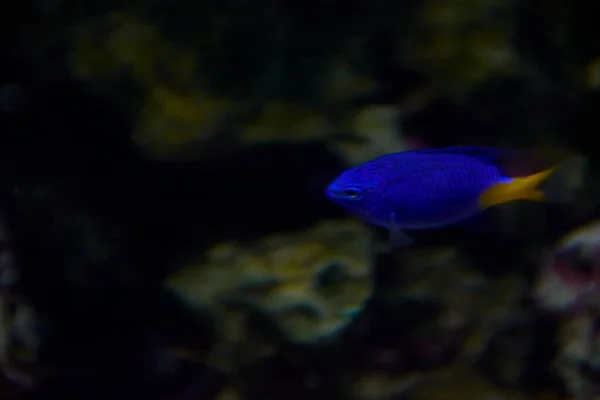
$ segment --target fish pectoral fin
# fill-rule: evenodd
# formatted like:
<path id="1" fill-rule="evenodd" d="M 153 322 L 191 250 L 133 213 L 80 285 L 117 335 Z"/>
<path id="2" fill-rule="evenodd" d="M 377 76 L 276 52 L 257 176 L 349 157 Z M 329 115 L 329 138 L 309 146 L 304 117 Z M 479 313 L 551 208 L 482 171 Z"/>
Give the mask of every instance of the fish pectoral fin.
<path id="1" fill-rule="evenodd" d="M 509 179 L 497 183 L 480 195 L 479 202 L 483 207 L 488 207 L 516 200 L 521 200 L 542 201 L 546 200 L 546 195 L 540 187 L 549 177 L 554 171 L 554 167 L 529 176 Z"/>
<path id="2" fill-rule="evenodd" d="M 401 230 L 397 229 L 390 231 L 390 244 L 392 248 L 402 247 L 406 247 L 411 245 L 414 241 L 407 235 Z"/>
<path id="3" fill-rule="evenodd" d="M 413 240 L 403 232 L 397 224 L 395 217 L 395 213 L 390 213 L 390 244 L 392 248 L 403 247 L 410 246 L 413 242 Z"/>

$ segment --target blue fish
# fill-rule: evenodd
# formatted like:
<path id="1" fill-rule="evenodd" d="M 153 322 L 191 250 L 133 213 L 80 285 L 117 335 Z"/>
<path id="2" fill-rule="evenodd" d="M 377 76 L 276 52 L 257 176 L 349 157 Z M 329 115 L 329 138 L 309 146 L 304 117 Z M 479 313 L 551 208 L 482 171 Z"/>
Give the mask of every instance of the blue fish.
<path id="1" fill-rule="evenodd" d="M 466 220 L 493 206 L 517 200 L 560 202 L 570 201 L 573 193 L 573 172 L 581 173 L 585 161 L 580 157 L 572 157 L 560 163 L 525 174 L 515 172 L 528 164 L 531 169 L 534 164 L 534 153 L 519 151 L 508 151 L 491 148 L 467 147 L 452 147 L 446 148 L 409 151 L 385 155 L 343 172 L 326 190 L 328 197 L 362 219 L 390 230 L 392 245 L 409 245 L 412 241 L 403 231 L 435 228 L 453 224 Z"/>

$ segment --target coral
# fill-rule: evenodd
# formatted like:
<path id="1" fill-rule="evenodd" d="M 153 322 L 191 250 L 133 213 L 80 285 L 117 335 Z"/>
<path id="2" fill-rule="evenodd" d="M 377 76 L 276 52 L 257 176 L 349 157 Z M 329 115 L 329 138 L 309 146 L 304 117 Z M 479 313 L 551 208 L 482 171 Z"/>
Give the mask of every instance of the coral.
<path id="1" fill-rule="evenodd" d="M 355 221 L 330 221 L 318 225 L 304 232 L 273 235 L 251 244 L 222 243 L 211 249 L 203 261 L 189 266 L 172 276 L 167 286 L 197 310 L 210 312 L 217 321 L 217 331 L 223 342 L 217 346 L 221 351 L 247 341 L 250 336 L 247 325 L 249 315 L 255 312 L 264 316 L 282 332 L 285 339 L 295 343 L 314 342 L 335 338 L 353 319 L 361 310 L 372 289 L 371 278 L 372 259 L 371 236 L 367 228 Z M 261 352 L 256 347 L 253 352 Z"/>
<path id="2" fill-rule="evenodd" d="M 357 53 L 360 55 L 363 46 L 350 46 L 351 50 L 346 53 L 350 54 L 342 54 L 337 57 L 338 61 L 334 59 L 324 77 L 325 84 L 322 90 L 322 94 L 324 102 L 332 104 L 338 103 L 342 104 L 349 101 L 374 92 L 377 88 L 372 77 L 357 72 L 350 61 L 353 54 Z M 354 51 L 352 47 L 358 48 Z"/>
<path id="3" fill-rule="evenodd" d="M 74 47 L 71 56 L 71 65 L 74 73 L 81 78 L 90 79 L 90 83 L 94 83 L 96 79 L 109 80 L 117 74 L 127 73 L 143 86 L 151 86 L 161 83 L 168 83 L 174 86 L 181 87 L 198 84 L 198 77 L 196 73 L 198 66 L 197 56 L 183 46 L 164 39 L 159 28 L 145 21 L 138 15 L 129 11 L 116 11 L 105 16 L 74 27 Z"/>
<path id="4" fill-rule="evenodd" d="M 357 165 L 388 153 L 402 151 L 409 149 L 407 142 L 402 135 L 399 122 L 401 114 L 397 106 L 393 105 L 384 106 L 378 105 L 364 107 L 356 111 L 349 119 L 349 132 L 359 140 L 349 141 L 340 140 L 333 143 L 333 147 L 341 153 L 346 161 L 350 165 Z"/>
<path id="5" fill-rule="evenodd" d="M 74 40 L 71 62 L 73 73 L 93 86 L 117 98 L 135 123 L 134 141 L 154 157 L 177 157 L 181 151 L 192 144 L 201 149 L 212 149 L 211 144 L 221 143 L 221 147 L 235 147 L 234 138 L 219 142 L 224 131 L 241 132 L 240 141 L 250 144 L 257 141 L 322 139 L 338 130 L 326 108 L 336 107 L 372 90 L 374 86 L 370 77 L 356 73 L 343 52 L 332 59 L 327 67 L 317 79 L 325 83 L 318 88 L 320 95 L 311 94 L 317 101 L 262 93 L 264 87 L 269 87 L 268 82 L 254 82 L 255 89 L 233 96 L 213 83 L 221 79 L 210 56 L 218 46 L 209 46 L 210 40 L 226 40 L 227 35 L 219 34 L 224 21 L 213 21 L 204 36 L 196 37 L 202 29 L 187 33 L 187 41 L 177 42 L 168 39 L 162 27 L 152 23 L 138 10 L 120 10 L 98 19 L 77 25 L 73 30 Z M 121 96 L 123 87 L 137 89 Z M 349 44 L 347 52 L 356 53 L 355 46 Z"/>
<path id="6" fill-rule="evenodd" d="M 234 103 L 231 101 L 199 95 L 180 93 L 167 88 L 155 87 L 148 93 L 146 103 L 140 113 L 140 118 L 136 126 L 136 130 L 133 136 L 134 141 L 147 151 L 157 157 L 163 157 L 175 154 L 182 149 L 203 139 L 211 138 L 216 135 L 227 117 L 231 116 Z"/>
<path id="7" fill-rule="evenodd" d="M 230 388 L 226 388 L 218 394 L 217 399 L 218 400 L 238 400 L 242 398 L 235 390 Z"/>
<path id="8" fill-rule="evenodd" d="M 438 93 L 444 93 L 451 96 L 462 96 L 483 83 L 486 79 L 504 74 L 516 74 L 519 61 L 510 41 L 510 36 L 513 26 L 513 20 L 510 16 L 515 12 L 515 6 L 510 2 L 501 2 L 490 0 L 467 0 L 452 2 L 441 0 L 429 0 L 421 3 L 417 13 L 416 22 L 409 38 L 402 46 L 407 50 L 405 60 L 409 65 L 427 73 L 432 80 L 432 84 Z"/>
<path id="9" fill-rule="evenodd" d="M 239 71 L 225 64 L 225 53 L 237 51 L 227 48 L 227 32 L 238 27 L 230 26 L 232 15 L 220 15 L 204 27 L 182 32 L 184 40 L 174 41 L 160 16 L 161 23 L 153 23 L 147 12 L 136 9 L 122 9 L 93 20 L 77 24 L 72 30 L 74 43 L 70 59 L 74 74 L 96 88 L 117 99 L 135 126 L 133 140 L 147 153 L 156 158 L 182 158 L 192 152 L 198 158 L 212 153 L 213 149 L 228 151 L 241 145 L 275 140 L 284 141 L 320 140 L 328 143 L 345 156 L 350 164 L 359 163 L 390 149 L 401 150 L 405 148 L 398 129 L 398 111 L 394 107 L 356 108 L 353 101 L 378 91 L 378 84 L 365 67 L 366 42 L 359 37 L 347 39 L 335 54 L 315 58 L 323 68 L 311 75 L 301 71 L 301 78 L 307 82 L 297 90 L 288 88 L 291 93 L 281 93 L 290 83 L 282 81 L 285 76 L 294 81 L 297 65 L 286 65 L 278 53 L 272 56 L 275 67 L 264 66 L 268 71 L 249 78 L 248 90 L 234 94 L 215 82 L 236 81 Z M 260 51 L 261 43 L 248 43 L 243 51 Z M 225 42 L 222 49 L 209 43 Z M 308 87 L 313 90 L 303 96 Z M 249 64 L 241 68 L 254 68 Z"/>
<path id="10" fill-rule="evenodd" d="M 275 99 L 268 100 L 255 120 L 249 122 L 244 128 L 244 136 L 249 143 L 275 139 L 294 140 L 318 139 L 334 131 L 330 121 L 318 110 L 303 104 L 296 104 Z"/>
<path id="11" fill-rule="evenodd" d="M 130 87 L 137 87 L 139 92 L 135 98 L 118 96 L 122 107 L 134 117 L 134 141 L 149 153 L 157 157 L 166 157 L 175 154 L 184 147 L 199 141 L 209 141 L 220 132 L 221 124 L 230 115 L 237 103 L 232 100 L 216 96 L 207 89 L 199 73 L 198 57 L 183 45 L 165 40 L 159 28 L 143 21 L 132 13 L 116 12 L 101 20 L 79 26 L 71 61 L 74 73 L 94 85 L 112 94 L 119 94 L 123 82 Z"/>

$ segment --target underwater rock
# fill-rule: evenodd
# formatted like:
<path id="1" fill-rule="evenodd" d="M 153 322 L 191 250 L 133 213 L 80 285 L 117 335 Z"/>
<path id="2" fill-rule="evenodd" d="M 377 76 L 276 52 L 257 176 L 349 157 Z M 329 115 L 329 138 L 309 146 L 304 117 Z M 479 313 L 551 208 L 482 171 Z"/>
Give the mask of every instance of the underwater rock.
<path id="1" fill-rule="evenodd" d="M 600 386 L 596 382 L 594 376 L 600 368 L 600 343 L 594 314 L 587 313 L 572 316 L 564 320 L 560 328 L 558 339 L 560 350 L 554 361 L 553 366 L 564 381 L 568 392 L 576 396 L 581 396 L 593 392 L 600 393 Z"/>
<path id="2" fill-rule="evenodd" d="M 20 388 L 30 390 L 36 382 L 36 375 L 30 370 L 35 366 L 42 340 L 40 332 L 40 319 L 38 314 L 28 302 L 16 292 L 15 288 L 19 281 L 20 275 L 14 247 L 14 239 L 4 216 L 0 216 L 0 368 L 5 378 Z"/>
<path id="3" fill-rule="evenodd" d="M 351 118 L 350 129 L 350 133 L 356 138 L 354 141 L 344 140 L 333 142 L 333 146 L 338 152 L 342 154 L 348 165 L 353 166 L 369 161 L 375 158 L 389 153 L 405 151 L 411 149 L 410 143 L 403 137 L 400 123 L 401 115 L 400 109 L 394 105 L 375 105 L 364 107 L 356 111 L 355 116 Z"/>
<path id="4" fill-rule="evenodd" d="M 600 263 L 600 221 L 595 221 L 579 228 L 562 238 L 545 258 L 536 284 L 535 295 L 539 305 L 546 309 L 556 311 L 572 311 L 576 308 L 585 308 L 599 305 Z"/>
<path id="5" fill-rule="evenodd" d="M 524 400 L 525 397 L 515 392 L 500 388 L 474 371 L 457 368 L 453 368 L 430 380 L 414 390 L 414 398 L 425 400 L 511 400 Z"/>
<path id="6" fill-rule="evenodd" d="M 250 338 L 252 333 L 257 331 L 257 336 L 268 337 L 275 332 L 275 343 L 281 340 L 297 343 L 309 343 L 336 338 L 361 310 L 372 291 L 371 272 L 373 266 L 372 239 L 369 229 L 359 222 L 348 220 L 323 222 L 304 232 L 296 232 L 272 235 L 253 243 L 224 243 L 214 246 L 202 261 L 189 265 L 169 278 L 167 286 L 200 313 L 208 312 L 216 321 L 216 331 L 221 343 L 216 346 L 227 353 Z M 264 330 L 252 328 L 252 316 L 260 316 L 266 324 Z M 258 346 L 251 351 L 261 352 Z"/>
<path id="7" fill-rule="evenodd" d="M 423 373 L 406 374 L 394 377 L 386 377 L 374 374 L 369 375 L 360 380 L 357 386 L 358 398 L 362 400 L 397 398 L 406 398 L 424 400 L 525 400 L 525 397 L 518 393 L 498 387 L 475 371 L 462 367 L 450 367 Z"/>
<path id="8" fill-rule="evenodd" d="M 470 362 L 481 360 L 491 343 L 499 341 L 507 328 L 522 325 L 527 318 L 527 312 L 521 304 L 521 300 L 527 295 L 528 288 L 523 276 L 509 273 L 497 279 L 491 280 L 477 270 L 457 249 L 441 247 L 433 249 L 414 250 L 407 255 L 402 273 L 402 291 L 395 297 L 399 300 L 437 304 L 439 309 L 435 318 L 430 319 L 427 326 L 421 327 L 418 331 L 423 339 L 428 332 L 427 341 L 442 349 L 456 348 L 458 358 Z M 503 354 L 502 363 L 511 365 L 516 368 L 521 363 L 523 346 L 510 346 L 509 352 Z M 510 379 L 507 375 L 502 379 Z"/>
<path id="9" fill-rule="evenodd" d="M 570 393 L 576 396 L 587 396 L 593 393 L 600 394 L 600 386 L 595 378 L 600 370 L 600 342 L 598 334 L 598 319 L 600 315 L 600 298 L 599 294 L 600 274 L 600 222 L 594 221 L 573 231 L 560 240 L 554 248 L 545 258 L 535 288 L 535 296 L 538 303 L 543 309 L 559 313 L 557 317 L 562 319 L 558 339 L 559 350 L 554 362 L 554 368 L 563 379 Z"/>
<path id="10" fill-rule="evenodd" d="M 405 374 L 397 376 L 389 376 L 378 373 L 368 373 L 361 377 L 354 384 L 354 389 L 358 399 L 363 400 L 374 400 L 405 395 L 413 390 L 420 384 L 424 382 L 428 382 L 431 378 L 426 374 L 421 373 Z"/>
<path id="11" fill-rule="evenodd" d="M 514 272 L 504 272 L 499 276 L 492 278 L 481 272 L 487 266 L 477 266 L 462 249 L 446 246 L 416 246 L 378 264 L 377 275 L 378 288 L 371 307 L 365 317 L 371 316 L 362 347 L 361 376 L 367 380 L 359 384 L 365 386 L 357 390 L 367 399 L 396 398 L 424 398 L 410 395 L 416 387 L 431 386 L 430 380 L 440 372 L 464 368 L 473 369 L 498 385 L 514 386 L 519 384 L 528 371 L 533 338 L 531 326 L 532 310 L 523 303 L 530 290 L 524 277 Z M 440 392 L 428 394 L 429 398 L 445 398 Z M 457 393 L 456 399 L 468 395 Z"/>

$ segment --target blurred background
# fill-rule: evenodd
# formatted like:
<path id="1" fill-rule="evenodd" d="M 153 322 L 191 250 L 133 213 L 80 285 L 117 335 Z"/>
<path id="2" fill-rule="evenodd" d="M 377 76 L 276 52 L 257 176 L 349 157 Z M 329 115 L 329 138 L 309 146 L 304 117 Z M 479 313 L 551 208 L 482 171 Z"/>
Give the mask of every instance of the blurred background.
<path id="1" fill-rule="evenodd" d="M 600 185 L 600 136 L 600 2 L 523 0 L 223 1 L 152 0 L 139 2 L 32 0 L 12 3 L 0 16 L 0 399 L 127 399 L 168 400 L 221 399 L 589 400 L 600 398 L 599 288 L 600 280 Z M 341 171 L 389 152 L 456 145 L 568 149 L 587 157 L 590 167 L 575 201 L 567 205 L 518 204 L 480 231 L 454 227 L 415 233 L 413 247 L 390 253 L 386 233 L 359 221 L 325 198 L 324 189 Z"/>

